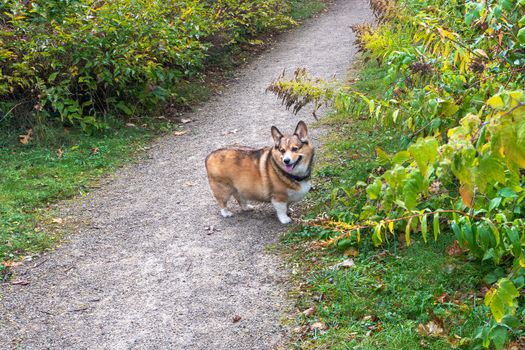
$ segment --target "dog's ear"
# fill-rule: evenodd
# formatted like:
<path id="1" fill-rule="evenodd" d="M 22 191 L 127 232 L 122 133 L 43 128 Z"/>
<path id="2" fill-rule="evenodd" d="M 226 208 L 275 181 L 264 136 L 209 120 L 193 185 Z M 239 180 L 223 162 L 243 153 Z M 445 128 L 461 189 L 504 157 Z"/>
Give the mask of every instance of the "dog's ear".
<path id="1" fill-rule="evenodd" d="M 299 121 L 294 132 L 294 135 L 297 135 L 301 142 L 307 142 L 308 140 L 308 132 L 306 124 L 305 125 L 304 121 Z"/>
<path id="2" fill-rule="evenodd" d="M 276 147 L 279 146 L 281 139 L 283 136 L 283 134 L 274 126 L 272 126 L 271 129 L 271 133 L 274 143 Z"/>

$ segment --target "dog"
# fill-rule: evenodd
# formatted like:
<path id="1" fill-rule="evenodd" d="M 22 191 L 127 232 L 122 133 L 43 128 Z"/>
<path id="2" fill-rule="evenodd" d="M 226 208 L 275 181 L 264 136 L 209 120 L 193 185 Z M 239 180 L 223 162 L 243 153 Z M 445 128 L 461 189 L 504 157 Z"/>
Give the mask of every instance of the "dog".
<path id="1" fill-rule="evenodd" d="M 303 199 L 311 187 L 311 178 L 314 156 L 314 147 L 309 139 L 307 126 L 303 121 L 299 121 L 293 134 L 282 134 L 275 126 L 271 126 L 271 135 L 274 142 L 273 146 L 259 149 L 244 147 L 234 147 L 222 148 L 214 151 L 207 156 L 205 162 L 210 188 L 220 207 L 220 212 L 223 217 L 230 217 L 234 214 L 227 208 L 227 202 L 233 196 L 244 211 L 253 209 L 246 201 L 252 201 L 271 202 L 276 211 L 279 221 L 283 224 L 291 223 L 291 219 L 288 215 L 288 205 L 292 202 L 297 202 Z"/>

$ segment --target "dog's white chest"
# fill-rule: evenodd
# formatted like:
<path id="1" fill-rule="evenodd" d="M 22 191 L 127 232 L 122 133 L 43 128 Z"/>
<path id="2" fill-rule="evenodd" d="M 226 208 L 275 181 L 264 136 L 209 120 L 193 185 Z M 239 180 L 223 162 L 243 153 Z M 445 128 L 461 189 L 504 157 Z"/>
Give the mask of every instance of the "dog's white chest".
<path id="1" fill-rule="evenodd" d="M 288 190 L 288 201 L 291 202 L 297 202 L 303 199 L 310 189 L 311 187 L 311 181 L 307 180 L 308 181 L 301 181 L 300 184 L 300 189 L 296 191 L 297 190 Z"/>

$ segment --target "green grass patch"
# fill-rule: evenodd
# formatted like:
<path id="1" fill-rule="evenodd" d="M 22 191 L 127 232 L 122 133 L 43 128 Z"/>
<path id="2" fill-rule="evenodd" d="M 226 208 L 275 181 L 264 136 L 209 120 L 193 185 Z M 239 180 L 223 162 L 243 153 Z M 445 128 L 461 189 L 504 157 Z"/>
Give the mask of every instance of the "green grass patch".
<path id="1" fill-rule="evenodd" d="M 331 269 L 334 265 L 349 258 L 340 252 L 330 249 L 312 252 L 306 255 L 303 251 L 292 258 L 305 268 L 299 278 L 302 282 L 302 293 L 297 293 L 297 307 L 302 311 L 316 305 L 316 310 L 309 318 L 301 314 L 296 320 L 297 324 L 306 327 L 306 332 L 300 334 L 291 342 L 290 347 L 301 349 L 442 349 L 468 344 L 474 331 L 487 320 L 487 310 L 482 306 L 482 299 L 477 296 L 480 290 L 482 277 L 492 268 L 468 261 L 465 256 L 457 257 L 448 256 L 445 251 L 452 241 L 451 237 L 443 237 L 437 243 L 427 244 L 418 241 L 406 248 L 393 242 L 387 249 L 380 251 L 371 246 L 367 240 L 360 247 L 358 255 L 352 258 L 355 265 L 349 268 Z M 292 235 L 287 238 L 287 245 L 296 249 L 304 246 L 304 240 Z M 321 322 L 327 326 L 326 330 L 309 330 L 315 322 Z M 427 333 L 419 328 L 428 326 L 437 328 Z"/>
<path id="2" fill-rule="evenodd" d="M 484 265 L 472 261 L 465 255 L 456 256 L 447 254 L 447 249 L 453 242 L 452 234 L 443 233 L 436 242 L 424 243 L 417 238 L 408 248 L 402 240 L 393 239 L 381 248 L 375 248 L 367 235 L 363 234 L 359 246 L 355 240 L 348 240 L 338 247 L 310 249 L 319 240 L 331 237 L 334 233 L 328 229 L 316 227 L 301 227 L 282 238 L 282 248 L 293 266 L 297 266 L 296 283 L 299 287 L 291 293 L 300 312 L 315 306 L 315 312 L 307 317 L 301 313 L 294 319 L 295 330 L 289 344 L 291 349 L 440 349 L 471 346 L 474 342 L 472 338 L 478 328 L 489 320 L 488 311 L 484 306 L 480 291 L 485 286 L 482 278 L 495 268 L 489 264 Z M 401 148 L 401 137 L 394 131 L 384 130 L 364 116 L 349 116 L 337 114 L 328 117 L 319 122 L 331 129 L 324 138 L 315 175 L 315 190 L 309 195 L 305 211 L 306 218 L 311 218 L 320 213 L 328 213 L 333 217 L 351 221 L 364 203 L 367 178 L 370 172 L 381 171 L 374 148 L 380 147 L 390 154 Z M 359 81 L 353 86 L 369 95 L 380 96 L 384 88 L 383 81 L 387 69 L 374 63 L 360 64 Z M 353 259 L 354 267 L 333 269 L 334 265 L 349 258 Z"/>
<path id="3" fill-rule="evenodd" d="M 296 20 L 302 20 L 313 16 L 326 8 L 327 6 L 326 2 L 321 0 L 290 0 L 291 10 L 291 17 Z"/>
<path id="4" fill-rule="evenodd" d="M 88 135 L 75 130 L 68 131 L 56 128 L 48 128 L 47 133 L 51 133 L 54 140 L 47 138 L 45 143 L 31 142 L 27 145 L 18 144 L 15 133 L 3 132 L 0 153 L 0 261 L 17 259 L 22 255 L 36 253 L 48 247 L 56 240 L 56 236 L 42 228 L 41 224 L 51 220 L 52 213 L 47 210 L 49 205 L 63 199 L 86 193 L 98 178 L 129 162 L 155 134 L 151 130 L 138 127 L 127 127 L 121 126 L 114 131 L 92 135 Z"/>

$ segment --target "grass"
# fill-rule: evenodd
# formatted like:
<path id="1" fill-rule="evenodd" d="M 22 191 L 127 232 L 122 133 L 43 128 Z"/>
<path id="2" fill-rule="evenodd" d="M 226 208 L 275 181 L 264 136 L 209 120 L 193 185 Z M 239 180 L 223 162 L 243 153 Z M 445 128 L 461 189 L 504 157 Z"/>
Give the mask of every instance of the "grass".
<path id="1" fill-rule="evenodd" d="M 326 1 L 318 0 L 290 0 L 291 8 L 291 16 L 296 20 L 301 20 L 309 18 L 323 10 L 327 7 Z"/>
<path id="2" fill-rule="evenodd" d="M 0 260 L 16 260 L 22 255 L 36 253 L 51 246 L 58 237 L 42 229 L 42 224 L 51 221 L 53 213 L 46 209 L 49 205 L 63 199 L 86 193 L 98 178 L 131 161 L 154 135 L 151 130 L 138 127 L 121 127 L 112 132 L 95 135 L 86 135 L 74 130 L 60 133 L 54 128 L 53 142 L 23 145 L 14 141 L 13 133 L 2 133 L 4 143 L 0 149 Z"/>
<path id="3" fill-rule="evenodd" d="M 482 278 L 495 267 L 471 261 L 466 255 L 447 254 L 447 248 L 453 244 L 452 234 L 443 233 L 436 242 L 424 243 L 417 238 L 408 248 L 403 241 L 392 240 L 380 248 L 375 248 L 365 235 L 359 245 L 354 241 L 347 241 L 338 247 L 316 248 L 315 243 L 330 236 L 331 232 L 323 228 L 301 227 L 283 237 L 282 248 L 297 273 L 294 278 L 298 287 L 291 292 L 299 311 L 292 321 L 296 326 L 288 348 L 297 349 L 439 349 L 470 346 L 475 343 L 472 338 L 478 328 L 488 320 L 488 311 L 484 306 L 480 291 L 486 286 Z M 401 140 L 396 131 L 385 131 L 367 119 L 356 116 L 332 115 L 321 122 L 331 130 L 323 141 L 323 146 L 316 172 L 316 188 L 307 201 L 305 217 L 313 217 L 322 212 L 343 218 L 359 211 L 364 198 L 364 186 L 352 188 L 360 182 L 366 182 L 368 174 L 380 165 L 376 162 L 375 146 L 392 153 L 399 149 Z M 369 61 L 359 72 L 360 80 L 354 87 L 370 95 L 381 96 L 385 68 Z M 333 269 L 333 265 L 352 258 L 354 267 Z M 307 317 L 301 312 L 314 306 L 316 311 Z"/>

